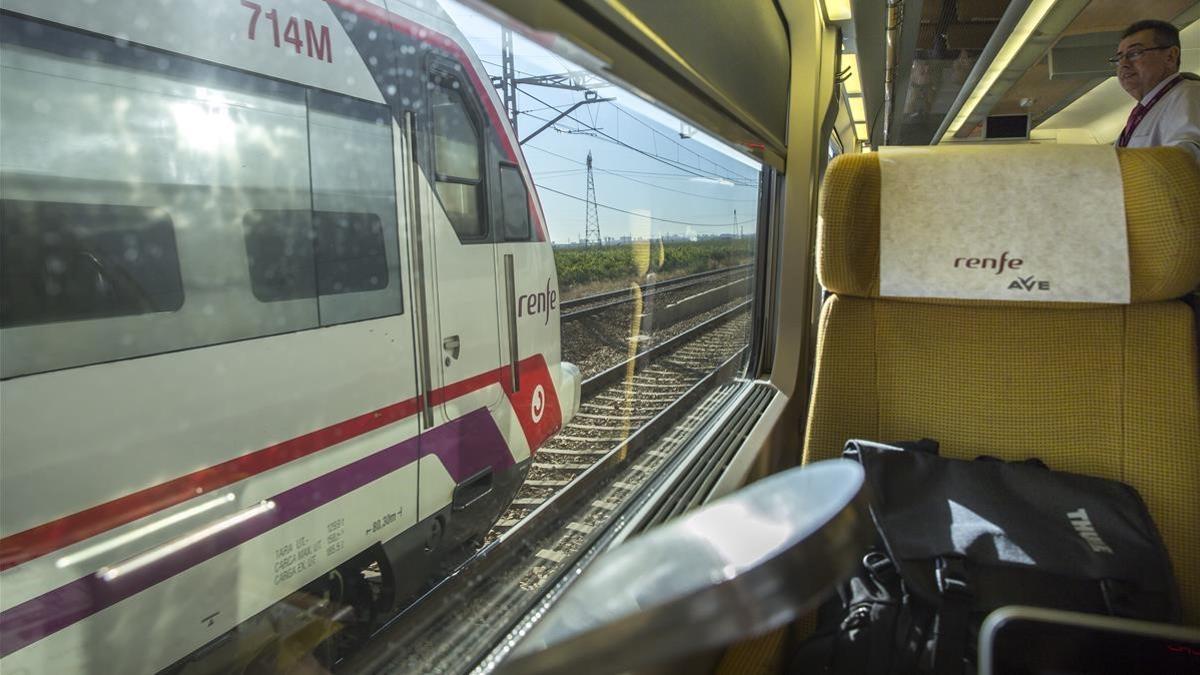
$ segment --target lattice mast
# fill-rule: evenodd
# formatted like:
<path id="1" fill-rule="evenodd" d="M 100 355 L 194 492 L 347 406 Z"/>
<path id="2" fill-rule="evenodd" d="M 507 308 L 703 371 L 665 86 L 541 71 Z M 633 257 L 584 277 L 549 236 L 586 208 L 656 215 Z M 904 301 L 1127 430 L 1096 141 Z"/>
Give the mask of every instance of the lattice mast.
<path id="1" fill-rule="evenodd" d="M 507 28 L 502 28 L 502 76 L 497 85 L 501 90 L 505 110 L 513 130 L 514 135 L 517 135 L 518 125 L 518 114 L 516 96 L 517 90 L 515 80 L 515 65 L 513 49 L 513 40 L 512 31 Z"/>
<path id="2" fill-rule="evenodd" d="M 595 191 L 591 152 L 589 151 L 586 162 L 586 174 L 587 182 L 584 245 L 590 245 L 594 243 L 599 246 L 603 244 L 600 231 L 597 201 Z"/>

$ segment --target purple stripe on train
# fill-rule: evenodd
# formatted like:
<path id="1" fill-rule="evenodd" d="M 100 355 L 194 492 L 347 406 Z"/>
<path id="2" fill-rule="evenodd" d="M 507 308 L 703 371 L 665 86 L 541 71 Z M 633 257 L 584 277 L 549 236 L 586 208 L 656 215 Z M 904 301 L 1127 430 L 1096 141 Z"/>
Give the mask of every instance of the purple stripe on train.
<path id="1" fill-rule="evenodd" d="M 410 464 L 420 456 L 436 455 L 457 484 L 488 466 L 499 472 L 515 464 L 510 452 L 489 411 L 480 409 L 411 439 L 387 448 L 278 494 L 270 499 L 273 508 L 260 508 L 240 521 L 233 515 L 229 525 L 193 542 L 187 542 L 187 535 L 159 548 L 164 554 L 107 580 L 98 574 L 91 574 L 15 606 L 0 614 L 0 657 L 4 657 L 172 577 Z M 170 547 L 180 542 L 187 544 L 174 549 Z"/>

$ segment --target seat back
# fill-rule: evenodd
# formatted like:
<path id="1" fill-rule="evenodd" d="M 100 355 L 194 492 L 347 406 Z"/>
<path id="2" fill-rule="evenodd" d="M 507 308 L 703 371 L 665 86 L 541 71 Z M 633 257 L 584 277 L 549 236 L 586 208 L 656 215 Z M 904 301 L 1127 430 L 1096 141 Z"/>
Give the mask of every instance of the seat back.
<path id="1" fill-rule="evenodd" d="M 822 310 L 804 454 L 805 463 L 838 456 L 847 438 L 890 440 L 937 438 L 945 456 L 963 458 L 986 454 L 1008 459 L 1040 458 L 1052 468 L 1123 481 L 1137 489 L 1149 507 L 1168 548 L 1183 597 L 1185 623 L 1200 624 L 1200 381 L 1198 377 L 1196 325 L 1190 308 L 1179 299 L 1200 284 L 1200 169 L 1184 152 L 1171 148 L 1119 150 L 1129 245 L 1130 303 L 1116 305 L 879 297 L 880 170 L 878 154 L 842 156 L 827 171 L 818 236 L 818 275 L 830 295 Z"/>

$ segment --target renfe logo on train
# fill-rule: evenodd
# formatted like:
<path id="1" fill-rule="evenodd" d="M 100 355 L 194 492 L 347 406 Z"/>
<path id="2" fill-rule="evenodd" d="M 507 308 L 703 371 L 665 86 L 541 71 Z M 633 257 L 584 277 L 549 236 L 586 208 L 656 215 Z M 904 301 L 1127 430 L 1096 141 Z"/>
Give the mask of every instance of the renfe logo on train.
<path id="1" fill-rule="evenodd" d="M 524 294 L 518 297 L 517 302 L 518 317 L 527 315 L 532 316 L 545 313 L 544 325 L 548 325 L 550 311 L 557 308 L 557 290 L 551 287 L 551 279 L 547 278 L 545 290 Z"/>

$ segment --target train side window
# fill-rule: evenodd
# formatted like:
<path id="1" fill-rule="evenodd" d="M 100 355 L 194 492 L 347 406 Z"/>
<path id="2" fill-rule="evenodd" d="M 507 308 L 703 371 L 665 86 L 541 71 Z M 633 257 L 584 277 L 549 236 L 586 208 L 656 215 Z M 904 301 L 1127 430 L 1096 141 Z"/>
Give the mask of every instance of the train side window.
<path id="1" fill-rule="evenodd" d="M 392 118 L 387 106 L 311 89 L 308 93 L 308 138 L 311 157 L 311 171 L 315 276 L 320 325 L 329 325 L 403 313 L 403 308 L 393 153 Z"/>
<path id="2" fill-rule="evenodd" d="M 2 253 L 0 376 L 4 378 L 182 350 L 403 313 L 400 234 L 393 164 L 393 119 L 388 105 L 304 86 L 74 30 L 7 17 L 0 35 L 0 71 L 3 75 L 0 180 Z"/>
<path id="3" fill-rule="evenodd" d="M 372 213 L 351 213 L 299 210 L 257 210 L 247 213 L 243 221 L 248 262 L 253 293 L 262 302 L 272 302 L 383 289 L 389 284 L 388 263 L 380 217 Z"/>
<path id="4" fill-rule="evenodd" d="M 519 167 L 512 164 L 500 163 L 499 179 L 502 205 L 503 233 L 505 241 L 529 241 L 531 234 L 529 197 Z"/>
<path id="5" fill-rule="evenodd" d="M 68 203 L 2 199 L 0 207 L 0 328 L 174 311 L 182 307 L 184 296 L 173 222 L 163 209 L 117 205 Z"/>
<path id="6" fill-rule="evenodd" d="M 247 256 L 252 292 L 262 303 L 316 297 L 316 278 L 312 218 L 312 211 L 295 209 L 291 210 L 256 210 L 247 213 L 243 220 Z"/>
<path id="7" fill-rule="evenodd" d="M 387 259 L 382 226 L 378 215 L 371 213 L 349 213 L 313 212 L 313 223 L 316 236 L 316 272 L 317 290 L 320 295 L 327 295 L 378 290 L 388 286 Z"/>
<path id="8" fill-rule="evenodd" d="M 459 89 L 457 79 L 435 79 L 435 85 L 430 92 L 430 99 L 434 146 L 434 165 L 437 194 L 457 234 L 464 239 L 481 239 L 487 236 L 487 226 L 480 207 L 482 192 L 481 151 L 482 145 L 479 131 L 472 119 L 468 106 Z"/>

